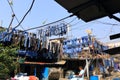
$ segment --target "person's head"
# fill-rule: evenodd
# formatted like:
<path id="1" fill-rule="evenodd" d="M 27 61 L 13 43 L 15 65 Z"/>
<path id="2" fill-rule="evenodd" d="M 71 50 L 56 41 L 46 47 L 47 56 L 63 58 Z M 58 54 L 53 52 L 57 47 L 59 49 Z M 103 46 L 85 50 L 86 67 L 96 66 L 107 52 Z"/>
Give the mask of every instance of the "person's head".
<path id="1" fill-rule="evenodd" d="M 81 66 L 79 66 L 79 70 L 82 70 L 84 68 Z"/>

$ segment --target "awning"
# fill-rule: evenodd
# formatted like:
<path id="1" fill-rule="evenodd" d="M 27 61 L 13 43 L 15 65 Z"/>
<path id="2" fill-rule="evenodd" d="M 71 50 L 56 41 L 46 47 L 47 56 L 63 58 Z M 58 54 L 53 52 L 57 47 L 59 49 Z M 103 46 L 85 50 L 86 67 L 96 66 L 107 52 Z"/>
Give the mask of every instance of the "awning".
<path id="1" fill-rule="evenodd" d="M 29 65 L 36 65 L 40 66 L 53 67 L 59 67 L 63 66 L 66 62 L 67 61 L 61 61 L 53 63 L 40 62 L 25 62 L 20 64 Z"/>
<path id="2" fill-rule="evenodd" d="M 102 51 L 111 55 L 120 54 L 120 47 L 114 47 L 116 48 L 112 48 L 104 51 Z"/>
<path id="3" fill-rule="evenodd" d="M 111 18 L 117 18 L 112 15 L 112 14 L 120 12 L 120 0 L 54 0 L 61 5 L 63 7 L 70 13 L 72 13 L 78 17 L 79 18 L 80 18 L 86 22 L 94 20 L 102 17 L 109 16 Z"/>

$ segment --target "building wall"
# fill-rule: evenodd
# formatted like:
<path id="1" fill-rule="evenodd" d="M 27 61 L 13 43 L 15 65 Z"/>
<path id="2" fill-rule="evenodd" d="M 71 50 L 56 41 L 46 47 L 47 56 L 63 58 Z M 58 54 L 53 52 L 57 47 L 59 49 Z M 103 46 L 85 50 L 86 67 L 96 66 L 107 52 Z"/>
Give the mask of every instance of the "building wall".
<path id="1" fill-rule="evenodd" d="M 109 48 L 119 47 L 120 46 L 120 42 L 110 42 L 112 43 L 107 43 L 105 44 L 109 46 Z"/>

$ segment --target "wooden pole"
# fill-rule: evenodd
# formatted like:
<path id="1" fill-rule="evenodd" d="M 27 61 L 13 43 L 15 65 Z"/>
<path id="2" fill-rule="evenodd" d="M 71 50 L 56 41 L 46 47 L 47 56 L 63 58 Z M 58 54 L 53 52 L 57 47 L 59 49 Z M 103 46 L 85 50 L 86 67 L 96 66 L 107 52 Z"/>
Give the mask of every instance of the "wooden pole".
<path id="1" fill-rule="evenodd" d="M 87 76 L 88 80 L 89 80 L 89 66 L 88 59 L 86 59 L 86 64 L 87 72 Z"/>

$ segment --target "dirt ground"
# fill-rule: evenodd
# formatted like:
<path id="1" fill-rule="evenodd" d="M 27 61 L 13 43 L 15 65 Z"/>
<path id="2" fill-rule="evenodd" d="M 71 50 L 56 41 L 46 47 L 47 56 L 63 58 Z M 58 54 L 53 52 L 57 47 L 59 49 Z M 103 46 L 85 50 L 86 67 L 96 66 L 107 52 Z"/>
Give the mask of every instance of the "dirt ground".
<path id="1" fill-rule="evenodd" d="M 120 80 L 120 75 L 120 72 L 113 72 L 112 71 L 111 76 L 107 77 L 103 79 L 103 78 L 100 80 L 116 80 L 114 79 L 116 78 L 119 78 L 119 79 L 116 79 L 117 80 Z"/>
<path id="2" fill-rule="evenodd" d="M 120 76 L 120 72 L 113 72 L 110 74 L 112 75 L 104 78 L 100 78 L 100 80 L 120 80 Z M 61 78 L 58 80 L 67 80 L 69 79 Z M 85 80 L 89 80 L 87 79 L 85 78 Z M 115 78 L 119 78 L 119 79 L 115 79 Z"/>

